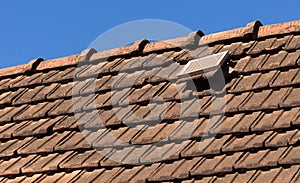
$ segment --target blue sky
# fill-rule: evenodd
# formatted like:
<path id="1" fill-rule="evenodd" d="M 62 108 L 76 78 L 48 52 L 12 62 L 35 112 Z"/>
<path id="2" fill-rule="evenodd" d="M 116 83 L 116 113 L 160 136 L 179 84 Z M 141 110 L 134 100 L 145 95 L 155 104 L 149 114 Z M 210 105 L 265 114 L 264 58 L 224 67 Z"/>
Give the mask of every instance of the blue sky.
<path id="1" fill-rule="evenodd" d="M 249 22 L 256 20 L 261 20 L 264 25 L 283 22 L 300 19 L 299 6 L 300 0 L 278 1 L 264 1 L 260 0 L 244 1 L 239 1 L 235 0 L 229 1 L 216 1 L 188 0 L 184 1 L 168 0 L 159 0 L 143 1 L 139 0 L 123 1 L 110 0 L 108 1 L 92 0 L 88 1 L 80 0 L 55 0 L 49 1 L 33 0 L 20 1 L 13 0 L 0 1 L 0 39 L 1 61 L 0 68 L 26 63 L 30 60 L 39 57 L 46 59 L 50 59 L 78 53 L 87 48 L 91 42 L 101 34 L 113 27 L 126 22 L 142 19 L 161 19 L 176 22 L 194 30 L 200 29 L 207 34 L 244 26 Z"/>

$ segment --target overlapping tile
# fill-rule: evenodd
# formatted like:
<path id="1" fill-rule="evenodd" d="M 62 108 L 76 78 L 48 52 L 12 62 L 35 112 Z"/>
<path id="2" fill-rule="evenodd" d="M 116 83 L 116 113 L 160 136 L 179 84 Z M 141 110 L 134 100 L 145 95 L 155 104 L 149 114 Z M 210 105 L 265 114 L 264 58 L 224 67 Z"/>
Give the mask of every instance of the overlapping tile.
<path id="1" fill-rule="evenodd" d="M 171 42 L 191 46 L 192 50 L 187 47 L 183 49 L 163 43 L 149 43 L 145 40 L 127 47 L 91 54 L 91 64 L 75 71 L 76 65 L 80 59 L 78 55 L 47 61 L 40 61 L 17 67 L 15 71 L 6 69 L 0 77 L 0 177 L 5 182 L 17 181 L 64 182 L 108 181 L 113 182 L 181 181 L 188 180 L 192 182 L 240 182 L 244 181 L 257 182 L 269 180 L 280 182 L 286 180 L 298 182 L 299 176 L 299 143 L 300 105 L 299 92 L 300 74 L 298 67 L 300 63 L 299 40 L 299 27 L 296 22 L 264 27 L 258 22 L 251 23 L 247 27 L 203 37 L 209 44 L 211 54 L 228 50 L 230 55 L 227 65 L 229 69 L 225 74 L 227 93 L 225 97 L 227 104 L 219 107 L 225 109 L 225 115 L 220 114 L 220 109 L 212 109 L 212 103 L 218 101 L 218 96 L 213 96 L 205 79 L 194 79 L 197 91 L 188 87 L 186 82 L 177 82 L 176 74 L 189 60 L 207 55 L 207 51 L 193 35 Z M 74 103 L 78 102 L 82 95 L 88 95 L 94 92 L 95 96 L 85 103 L 79 103 L 79 107 L 74 108 Z M 92 149 L 92 144 L 100 152 L 110 146 L 106 157 Z M 140 131 L 132 127 L 139 127 L 144 123 L 150 123 L 153 128 L 144 128 Z M 72 90 L 75 85 L 80 89 L 78 95 L 72 100 Z M 90 87 L 93 81 L 91 76 L 95 77 L 95 91 Z M 210 143 L 203 149 L 199 149 L 200 144 Z M 110 137 L 111 135 L 126 143 L 121 143 Z M 141 144 L 139 148 L 130 147 L 133 144 Z M 95 140 L 88 143 L 84 136 Z M 157 77 L 161 72 L 166 77 Z M 115 161 L 113 157 L 119 158 L 121 162 Z M 216 114 L 210 117 L 211 111 Z M 117 99 L 115 104 L 112 98 Z M 215 119 L 218 123 L 212 124 Z"/>

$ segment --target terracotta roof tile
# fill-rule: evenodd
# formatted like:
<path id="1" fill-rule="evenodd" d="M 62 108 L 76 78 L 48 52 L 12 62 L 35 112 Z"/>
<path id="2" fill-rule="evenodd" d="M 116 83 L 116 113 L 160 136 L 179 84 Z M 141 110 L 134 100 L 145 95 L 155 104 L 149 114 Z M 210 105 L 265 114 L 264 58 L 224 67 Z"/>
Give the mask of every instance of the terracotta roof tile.
<path id="1" fill-rule="evenodd" d="M 133 147 L 128 147 L 130 148 L 125 148 L 120 150 L 116 149 L 112 150 L 109 154 L 100 161 L 100 166 L 109 167 L 123 166 L 121 165 L 123 164 L 127 164 L 122 161 L 127 157 L 127 155 L 135 148 Z M 105 152 L 105 149 L 104 150 Z"/>
<path id="2" fill-rule="evenodd" d="M 6 139 L 10 139 L 12 137 L 12 133 L 14 130 L 14 129 L 19 127 L 19 126 L 13 123 L 6 123 L 8 124 L 4 124 L 0 126 L 0 138 L 1 140 Z"/>
<path id="3" fill-rule="evenodd" d="M 14 104 L 12 105 L 20 104 L 24 104 L 34 102 L 41 101 L 46 99 L 46 95 L 52 92 L 57 86 L 57 84 L 53 84 L 49 86 L 38 86 L 32 89 L 27 90 L 25 93 L 21 93 L 12 103 Z"/>
<path id="4" fill-rule="evenodd" d="M 272 133 L 273 132 L 266 132 L 261 135 L 254 134 L 252 135 L 245 136 L 241 138 L 235 137 L 233 138 L 222 147 L 222 152 L 231 152 L 240 151 L 244 150 L 249 149 L 261 148 L 264 147 L 264 142 L 269 138 Z"/>
<path id="5" fill-rule="evenodd" d="M 80 153 L 76 152 L 78 153 L 69 154 L 69 156 L 63 161 L 59 164 L 59 167 L 63 169 L 78 169 L 83 167 L 83 162 L 84 162 L 88 159 L 94 154 L 92 153 L 98 153 L 95 151 L 86 151 L 88 152 Z M 101 159 L 97 160 L 100 161 L 100 160 Z"/>
<path id="6" fill-rule="evenodd" d="M 273 46 L 267 47 L 264 49 L 267 51 L 277 51 L 283 49 L 281 48 L 285 48 L 286 44 L 289 42 L 292 37 L 293 36 L 288 35 L 286 36 L 285 36 L 282 38 L 277 38 L 275 42 L 271 45 Z"/>
<path id="7" fill-rule="evenodd" d="M 275 111 L 271 113 L 265 113 L 260 116 L 259 120 L 255 120 L 257 121 L 251 125 L 251 130 L 254 131 L 264 131 L 274 129 L 274 126 L 277 121 L 278 121 L 280 116 L 283 112 L 283 111 L 279 110 L 281 111 Z"/>
<path id="8" fill-rule="evenodd" d="M 200 39 L 203 34 L 201 31 L 197 31 L 192 33 L 186 37 L 184 37 L 177 39 L 166 40 L 162 42 L 156 42 L 148 43 L 145 47 L 143 51 L 143 53 L 156 52 L 154 51 L 167 50 L 177 48 L 184 48 L 195 45 Z"/>
<path id="9" fill-rule="evenodd" d="M 126 169 L 123 171 L 116 177 L 111 181 L 115 183 L 122 182 L 130 182 L 131 179 L 135 177 L 135 175 L 136 175 L 145 167 L 141 166 L 137 166 L 129 169 Z"/>
<path id="10" fill-rule="evenodd" d="M 280 182 L 285 181 L 292 182 L 292 179 L 297 175 L 299 170 L 299 166 L 293 166 L 289 168 L 280 168 L 280 172 L 277 175 L 274 181 L 275 182 Z"/>
<path id="11" fill-rule="evenodd" d="M 276 79 L 274 81 L 271 85 L 273 87 L 277 87 L 284 86 L 292 84 L 292 82 L 298 72 L 298 70 L 296 69 L 292 69 L 284 72 L 280 72 Z"/>
<path id="12" fill-rule="evenodd" d="M 235 154 L 228 156 L 217 156 L 213 158 L 209 159 L 208 158 L 204 158 L 189 172 L 193 175 L 211 175 L 224 172 L 230 172 L 232 169 L 235 162 L 239 159 L 242 154 L 243 153 L 235 153 Z"/>
<path id="13" fill-rule="evenodd" d="M 82 149 L 86 149 L 91 148 L 91 146 L 84 138 L 83 134 L 78 132 L 73 132 L 67 137 L 66 137 L 60 142 L 55 145 L 55 151 L 64 151 L 69 150 Z"/>
<path id="14" fill-rule="evenodd" d="M 57 182 L 59 183 L 70 182 L 74 180 L 74 176 L 75 177 L 82 171 L 74 171 L 70 173 L 59 173 L 52 175 L 48 176 L 50 175 L 44 174 L 45 175 L 38 180 L 38 181 L 45 182 Z"/>
<path id="15" fill-rule="evenodd" d="M 17 175 L 21 173 L 21 168 L 27 164 L 31 161 L 32 161 L 38 157 L 35 155 L 31 155 L 24 158 L 19 157 L 17 158 L 13 158 L 7 161 L 2 161 L 0 164 L 1 166 L 0 171 L 0 175 L 2 176 L 13 175 Z"/>
<path id="16" fill-rule="evenodd" d="M 282 62 L 281 65 L 285 67 L 292 67 L 300 64 L 299 63 L 300 52 L 298 49 L 297 51 L 288 53 L 288 54 Z"/>
<path id="17" fill-rule="evenodd" d="M 58 104 L 55 102 L 50 103 L 46 102 L 42 102 L 44 103 L 39 103 L 35 105 L 30 105 L 26 107 L 24 106 L 21 107 L 23 108 L 22 112 L 18 113 L 16 113 L 13 117 L 14 120 L 18 121 L 22 121 L 32 119 L 36 119 L 45 117 L 50 110 Z"/>
<path id="18" fill-rule="evenodd" d="M 265 63 L 262 65 L 260 69 L 263 70 L 268 70 L 282 67 L 285 66 L 281 64 L 287 56 L 288 53 L 284 51 L 280 51 L 278 54 L 272 55 L 267 58 L 269 59 L 266 59 Z"/>
<path id="19" fill-rule="evenodd" d="M 244 115 L 242 119 L 241 119 L 239 123 L 236 124 L 233 128 L 233 132 L 236 133 L 245 132 L 249 132 L 251 128 L 250 128 L 253 123 L 257 120 L 258 120 L 260 116 L 263 113 L 259 112 L 254 112 L 248 115 Z"/>
<path id="20" fill-rule="evenodd" d="M 253 87 L 261 76 L 263 74 L 259 73 L 255 73 L 255 74 L 247 76 L 243 76 L 234 87 L 234 89 L 232 89 L 232 91 L 237 92 L 248 91 L 253 89 Z"/>
<path id="21" fill-rule="evenodd" d="M 21 122 L 25 124 L 21 127 L 13 131 L 12 134 L 15 137 L 25 137 L 30 136 L 47 134 L 52 128 L 57 121 L 59 119 L 41 119 L 37 121 L 33 121 Z"/>
<path id="22" fill-rule="evenodd" d="M 58 84 L 54 91 L 48 93 L 46 96 L 47 99 L 56 99 L 72 96 L 72 89 L 73 83 L 69 83 L 65 84 Z"/>
<path id="23" fill-rule="evenodd" d="M 252 169 L 260 167 L 273 167 L 278 165 L 278 163 L 279 159 L 286 150 L 286 148 L 280 148 L 277 150 L 272 151 L 268 150 L 265 150 L 259 151 L 255 153 L 247 153 L 236 163 L 234 167 L 240 169 Z"/>
<path id="24" fill-rule="evenodd" d="M 7 178 L 6 183 L 11 183 L 20 181 L 21 182 L 33 182 L 39 179 L 42 175 L 40 174 L 35 174 L 31 176 L 24 176 L 18 177 L 14 179 L 8 179 Z"/>
<path id="25" fill-rule="evenodd" d="M 55 116 L 65 114 L 72 114 L 74 112 L 73 107 L 73 100 L 69 99 L 70 100 L 60 100 L 59 102 L 59 99 L 55 105 L 52 104 L 48 111 L 47 112 L 48 115 L 51 116 Z"/>
<path id="26" fill-rule="evenodd" d="M 12 92 L 5 92 L 0 95 L 0 106 L 2 106 L 3 107 L 12 105 L 13 101 L 14 99 L 15 101 L 17 97 L 24 94 L 25 93 L 29 91 L 25 88 L 21 88 L 16 91 Z"/>
<path id="27" fill-rule="evenodd" d="M 239 106 L 249 97 L 250 93 L 242 93 L 242 94 L 233 96 L 232 99 L 227 102 L 226 109 L 227 112 L 235 112 L 239 111 Z"/>
<path id="28" fill-rule="evenodd" d="M 265 100 L 271 96 L 272 91 L 270 90 L 263 90 L 262 92 L 252 93 L 251 92 L 250 97 L 248 97 L 246 101 L 244 101 L 242 105 L 239 108 L 240 111 L 244 111 L 255 110 L 260 109 L 263 104 L 264 102 L 265 104 Z"/>
<path id="29" fill-rule="evenodd" d="M 98 152 L 99 151 L 94 151 L 93 153 L 82 162 L 81 161 L 81 166 L 84 167 L 90 168 L 93 167 L 97 167 L 99 166 L 99 162 L 103 159 L 103 155 Z M 74 156 L 73 159 L 77 159 L 78 160 L 76 156 Z"/>
<path id="30" fill-rule="evenodd" d="M 26 166 L 21 169 L 22 173 L 40 173 L 44 172 L 57 171 L 59 167 L 59 164 L 65 159 L 73 153 L 71 152 L 66 152 L 68 153 L 60 154 L 56 154 L 58 153 L 47 155 L 49 156 L 39 156 L 33 161 L 32 161 L 26 165 Z"/>
<path id="31" fill-rule="evenodd" d="M 140 53 L 148 42 L 148 40 L 141 40 L 134 43 L 134 44 L 130 46 L 126 46 L 119 48 L 117 48 L 100 52 L 93 54 L 90 60 L 94 60 L 113 57 L 128 55 L 132 55 L 135 54 Z"/>
<path id="32" fill-rule="evenodd" d="M 31 138 L 26 138 L 23 140 L 16 140 L 18 139 L 8 141 L 6 142 L 2 142 L 0 145 L 1 148 L 0 157 L 13 157 L 16 153 L 18 149 L 25 145 L 30 141 L 33 139 Z"/>
<path id="33" fill-rule="evenodd" d="M 281 169 L 274 169 L 270 171 L 258 171 L 251 180 L 251 181 L 259 183 L 257 182 L 263 182 L 267 181 L 274 182 L 274 179 L 275 181 L 277 175 L 279 174 L 280 170 Z"/>
<path id="34" fill-rule="evenodd" d="M 290 90 L 290 91 L 284 100 L 281 102 L 284 102 L 280 104 L 281 107 L 294 106 L 292 107 L 297 106 L 299 106 L 300 104 L 300 100 L 299 96 L 300 88 L 294 88 Z"/>
<path id="35" fill-rule="evenodd" d="M 90 182 L 94 181 L 123 182 L 182 182 L 255 182 L 268 181 L 281 182 L 285 180 L 297 182 L 299 177 L 299 163 L 297 154 L 300 136 L 299 130 L 300 118 L 298 94 L 300 80 L 298 68 L 300 63 L 299 40 L 299 21 L 263 26 L 257 20 L 245 27 L 204 36 L 200 30 L 182 38 L 150 43 L 146 40 L 139 41 L 130 46 L 99 52 L 93 49 L 85 50 L 81 54 L 45 61 L 40 59 L 32 61 L 28 64 L 0 70 L 0 180 L 7 182 Z M 177 78 L 177 74 L 190 60 L 229 50 L 230 57 L 226 62 L 223 70 L 226 83 L 224 91 L 220 92 L 211 91 L 206 77 L 200 76 L 193 78 L 196 89 L 191 88 L 188 81 Z M 212 110 L 213 102 L 218 102 L 226 90 L 224 97 L 226 104 Z M 152 123 L 151 127 L 138 130 L 145 123 Z M 88 97 L 88 101 L 81 102 L 82 96 Z M 74 86 L 79 89 L 77 94 L 72 91 Z M 131 144 L 142 144 L 137 149 Z M 89 86 L 95 82 L 95 91 Z M 112 135 L 123 142 L 115 140 Z M 121 162 L 116 161 L 113 157 L 118 158 Z M 129 81 L 134 81 L 133 86 Z M 225 109 L 224 115 L 221 109 Z"/>
<path id="36" fill-rule="evenodd" d="M 250 23 L 245 27 L 223 32 L 212 34 L 208 35 L 203 37 L 205 43 L 212 43 L 220 41 L 226 41 L 234 39 L 242 39 L 248 37 L 250 37 L 251 38 L 257 30 L 261 23 L 258 21 Z"/>
<path id="37" fill-rule="evenodd" d="M 239 173 L 227 175 L 223 178 L 225 178 L 225 180 L 230 180 L 227 182 L 237 182 L 248 181 L 253 177 L 256 172 L 257 171 L 246 171 L 248 172 L 240 173 Z M 219 178 L 215 181 L 218 182 L 218 181 L 222 182 L 222 180 L 223 179 Z"/>
<path id="38" fill-rule="evenodd" d="M 44 80 L 46 81 L 43 82 L 48 83 L 59 82 L 64 81 L 73 80 L 75 72 L 75 70 L 72 66 L 71 68 L 63 69 L 65 70 L 58 71 L 50 77 Z"/>
<path id="39" fill-rule="evenodd" d="M 270 147 L 282 147 L 287 146 L 294 136 L 295 136 L 299 133 L 298 130 L 294 130 L 292 131 L 288 131 L 284 133 L 278 133 L 280 132 L 273 133 L 273 135 L 265 142 L 265 146 Z M 298 141 L 295 138 L 296 142 Z"/>
<path id="40" fill-rule="evenodd" d="M 251 59 L 251 58 L 250 56 L 246 56 L 246 57 L 239 59 L 238 62 L 235 62 L 235 66 L 234 66 L 233 70 L 238 73 L 243 73 L 244 71 L 244 70 L 249 63 Z"/>
<path id="41" fill-rule="evenodd" d="M 275 43 L 276 39 L 277 38 L 270 38 L 263 41 L 259 41 L 255 43 L 257 44 L 254 44 L 252 48 L 250 48 L 250 50 L 246 53 L 250 55 L 255 55 L 259 54 L 267 48 L 269 48 Z"/>
<path id="42" fill-rule="evenodd" d="M 284 48 L 287 50 L 298 50 L 300 47 L 299 40 L 300 42 L 300 36 L 294 36 L 287 46 Z"/>
<path id="43" fill-rule="evenodd" d="M 268 25 L 260 27 L 258 33 L 258 37 L 260 38 L 264 37 L 277 35 L 288 34 L 292 33 L 299 32 L 299 20 L 294 21 L 288 22 L 278 24 Z"/>
<path id="44" fill-rule="evenodd" d="M 32 60 L 27 64 L 25 64 L 13 67 L 1 69 L 0 72 L 0 77 L 16 75 L 20 75 L 26 73 L 27 73 L 35 69 L 40 63 L 43 59 L 39 58 Z"/>
<path id="45" fill-rule="evenodd" d="M 226 117 L 222 118 L 223 121 L 217 125 L 213 127 L 213 130 L 216 131 L 221 134 L 229 134 L 233 132 L 233 130 L 239 123 L 243 125 L 243 126 L 247 126 L 244 122 L 244 120 L 242 123 L 241 119 L 243 118 L 244 114 L 236 114 L 236 115 L 228 117 Z M 245 124 L 242 124 L 243 123 Z"/>
<path id="46" fill-rule="evenodd" d="M 49 69 L 62 67 L 66 66 L 75 65 L 78 63 L 79 59 L 79 55 L 71 55 L 73 56 L 69 56 L 55 59 L 51 60 L 44 61 L 40 63 L 36 69 L 39 70 L 44 70 Z"/>
<path id="47" fill-rule="evenodd" d="M 177 169 L 182 168 L 181 165 L 183 164 L 183 160 L 179 161 L 178 161 L 171 164 L 161 164 L 153 173 L 148 179 L 150 181 L 172 180 L 173 179 L 172 175 Z"/>
<path id="48" fill-rule="evenodd" d="M 7 107 L 3 109 L 0 109 L 0 123 L 7 122 L 11 122 L 12 119 L 16 117 L 15 116 L 19 114 L 28 107 L 25 105 L 18 107 Z"/>
<path id="49" fill-rule="evenodd" d="M 26 145 L 19 149 L 17 151 L 18 154 L 33 154 L 40 153 L 53 152 L 54 150 L 55 145 L 57 144 L 68 136 L 69 136 L 70 132 L 65 132 L 60 134 L 58 133 L 54 133 L 53 135 L 44 137 L 45 138 L 35 138 L 31 140 Z"/>
<path id="50" fill-rule="evenodd" d="M 142 163 L 147 163 L 152 162 L 159 159 L 164 156 L 167 158 L 168 158 L 167 153 L 168 155 L 168 151 L 170 151 L 170 149 L 174 148 L 175 144 L 173 143 L 169 143 L 171 144 L 167 144 L 160 147 L 161 146 L 152 146 L 146 153 L 141 156 L 140 161 Z"/>
<path id="51" fill-rule="evenodd" d="M 61 117 L 62 116 L 58 117 L 52 120 L 57 120 L 57 121 L 53 127 L 52 129 L 54 132 L 68 130 L 74 130 L 78 128 L 77 123 L 74 117 L 72 116 L 65 116 Z"/>
<path id="52" fill-rule="evenodd" d="M 92 171 L 88 171 L 84 170 L 78 174 L 78 175 L 74 177 L 72 181 L 77 182 L 86 182 L 88 179 L 88 181 L 92 181 L 96 179 L 95 178 L 102 174 L 105 170 L 106 169 L 101 168 L 103 169 L 97 169 Z"/>
<path id="53" fill-rule="evenodd" d="M 293 146 L 289 147 L 279 160 L 278 163 L 281 164 L 294 164 L 299 162 L 300 161 L 298 153 L 299 151 L 300 146 L 296 147 L 291 147 Z"/>
<path id="54" fill-rule="evenodd" d="M 7 90 L 9 90 L 10 82 L 11 82 L 11 78 L 7 78 L 9 79 L 1 79 L 0 82 L 0 91 Z"/>
<path id="55" fill-rule="evenodd" d="M 218 139 L 217 138 L 209 139 L 205 139 L 200 142 L 196 141 L 194 141 L 181 152 L 181 155 L 184 157 L 191 157 L 205 155 L 211 155 L 220 154 L 221 152 L 222 147 L 225 143 L 228 139 L 229 140 L 230 135 L 228 135 Z M 205 145 L 208 144 L 207 146 Z"/>
<path id="56" fill-rule="evenodd" d="M 97 178 L 92 181 L 99 182 L 101 181 L 106 182 L 110 182 L 116 177 L 117 177 L 118 174 L 123 171 L 123 168 L 118 167 L 110 170 L 105 170 L 105 173 L 100 174 L 98 177 L 95 177 Z"/>

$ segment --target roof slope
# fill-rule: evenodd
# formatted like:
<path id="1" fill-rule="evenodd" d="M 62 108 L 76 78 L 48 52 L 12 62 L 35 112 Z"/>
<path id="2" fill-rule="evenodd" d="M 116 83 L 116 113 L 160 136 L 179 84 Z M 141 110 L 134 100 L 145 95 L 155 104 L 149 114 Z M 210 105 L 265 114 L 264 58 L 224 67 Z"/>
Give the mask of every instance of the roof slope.
<path id="1" fill-rule="evenodd" d="M 196 91 L 188 88 L 186 82 L 177 82 L 177 86 L 183 87 L 184 95 L 180 97 L 171 81 L 177 81 L 176 72 L 169 69 L 174 64 L 180 68 L 194 57 L 200 57 L 204 55 L 191 56 L 191 53 L 201 53 L 202 46 L 197 37 L 203 35 L 200 31 L 193 33 L 186 37 L 170 40 L 166 43 L 162 42 L 150 43 L 146 40 L 137 42 L 131 46 L 95 53 L 87 51 L 77 55 L 45 61 L 37 59 L 27 64 L 0 70 L 0 182 L 85 182 L 89 181 L 108 182 L 182 181 L 187 182 L 258 182 L 269 181 L 286 182 L 300 182 L 299 126 L 300 122 L 300 69 L 300 20 L 280 24 L 263 26 L 258 22 L 249 23 L 246 27 L 204 36 L 202 40 L 206 41 L 214 54 L 228 50 L 231 58 L 227 63 L 226 84 L 226 103 L 225 116 L 215 113 L 214 118 L 223 118 L 223 122 L 212 127 L 217 129 L 205 134 L 205 128 L 209 121 L 211 104 L 217 97 L 212 95 L 205 78 L 194 80 L 198 86 Z M 96 92 L 96 106 L 88 106 L 88 112 L 97 110 L 105 125 L 84 116 L 83 107 L 75 110 L 86 123 L 76 123 L 72 98 L 72 86 L 77 83 L 73 79 L 77 64 L 83 62 L 87 57 L 93 65 L 102 65 L 101 70 L 97 69 Z M 156 121 L 149 112 L 149 107 L 164 105 L 168 108 L 164 111 L 156 110 L 164 115 L 162 122 L 152 127 L 151 130 L 139 131 L 125 125 L 114 114 L 111 98 L 115 91 L 111 90 L 113 81 L 121 74 L 123 78 L 139 78 L 142 72 L 155 72 L 163 70 L 168 80 L 157 77 L 142 78 L 136 81 L 133 87 L 123 83 L 117 87 L 119 93 L 129 93 L 129 106 L 122 103 L 124 99 L 118 101 L 117 109 L 130 108 L 144 120 L 133 120 L 125 114 L 122 119 L 133 125 L 138 125 L 146 121 Z M 101 155 L 85 140 L 81 131 L 82 127 L 87 135 L 96 130 L 100 136 L 91 144 L 99 150 L 104 150 L 109 145 L 109 133 L 130 144 L 145 144 L 142 150 L 137 151 L 113 142 L 115 148 L 109 155 L 116 154 L 122 159 L 136 164 L 121 164 Z M 75 77 L 87 80 L 95 74 L 94 67 L 83 67 L 85 72 L 77 72 Z M 186 123 L 182 123 L 180 106 L 187 102 L 189 107 L 198 106 L 195 113 L 184 112 Z M 175 146 L 181 146 L 180 150 L 167 159 L 152 163 L 158 155 L 162 156 Z M 134 60 L 143 63 L 143 67 L 138 64 L 133 67 L 140 72 L 129 72 L 119 73 L 119 71 Z M 187 139 L 182 131 L 191 129 L 191 125 L 196 125 L 196 129 L 192 132 L 191 137 Z M 197 147 L 203 143 L 202 138 L 213 141 L 202 150 Z M 91 91 L 82 86 L 81 95 L 89 95 Z M 149 104 L 149 100 L 155 96 L 161 96 L 158 100 Z M 163 139 L 164 143 L 158 146 L 154 143 Z M 190 120 L 192 116 L 200 117 L 196 120 Z M 118 149 L 125 150 L 118 154 Z M 81 98 L 78 94 L 75 99 Z M 137 156 L 139 162 L 135 162 Z"/>

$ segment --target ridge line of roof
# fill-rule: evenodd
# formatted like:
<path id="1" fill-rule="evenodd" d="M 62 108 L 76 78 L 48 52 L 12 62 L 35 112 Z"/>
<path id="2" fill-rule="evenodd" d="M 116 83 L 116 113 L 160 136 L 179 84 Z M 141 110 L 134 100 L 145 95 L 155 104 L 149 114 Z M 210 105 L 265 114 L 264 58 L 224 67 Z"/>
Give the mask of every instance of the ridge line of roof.
<path id="1" fill-rule="evenodd" d="M 220 42 L 246 38 L 251 39 L 256 39 L 257 37 L 257 33 L 262 25 L 263 24 L 259 21 L 255 21 L 247 24 L 246 27 L 243 27 L 225 31 L 211 34 L 206 35 L 199 41 L 203 41 L 198 44 L 214 44 Z"/>
<path id="2" fill-rule="evenodd" d="M 136 56 L 140 54 L 146 54 L 155 52 L 168 50 L 178 48 L 188 48 L 192 46 L 199 46 L 205 44 L 214 44 L 227 41 L 246 38 L 250 39 L 265 38 L 270 36 L 286 34 L 291 33 L 300 32 L 300 20 L 296 20 L 294 21 L 269 25 L 262 26 L 261 21 L 255 21 L 247 24 L 247 26 L 230 30 L 215 33 L 206 35 L 201 31 L 199 30 L 191 33 L 187 36 L 158 42 L 150 42 L 146 39 L 135 42 L 132 46 L 126 46 L 94 53 L 93 55 L 93 59 L 100 59 L 130 55 Z M 63 67 L 78 64 L 82 55 L 81 53 L 72 55 L 44 61 L 43 59 L 39 58 L 26 64 L 0 69 L 0 77 L 4 77 L 23 74 L 36 70 L 40 71 L 50 69 Z"/>
<path id="3" fill-rule="evenodd" d="M 31 60 L 28 64 L 24 64 L 16 66 L 6 68 L 2 69 L 0 69 L 0 77 L 14 75 L 25 73 L 27 73 L 35 69 L 44 59 L 40 58 L 38 58 Z"/>
<path id="4" fill-rule="evenodd" d="M 277 24 L 273 24 L 260 27 L 259 30 L 258 34 L 258 38 L 262 38 L 271 36 L 275 35 L 279 35 L 291 33 L 300 32 L 300 20 L 296 20 L 294 21 L 286 22 Z"/>

